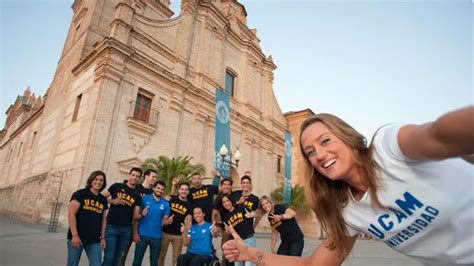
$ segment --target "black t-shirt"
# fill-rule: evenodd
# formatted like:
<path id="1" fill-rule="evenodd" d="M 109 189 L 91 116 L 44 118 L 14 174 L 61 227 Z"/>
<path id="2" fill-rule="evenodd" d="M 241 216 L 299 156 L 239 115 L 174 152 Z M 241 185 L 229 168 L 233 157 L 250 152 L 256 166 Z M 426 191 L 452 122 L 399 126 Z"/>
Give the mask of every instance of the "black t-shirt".
<path id="1" fill-rule="evenodd" d="M 269 222 L 273 229 L 277 230 L 280 234 L 282 241 L 289 241 L 289 242 L 297 240 L 303 238 L 304 236 L 295 218 L 290 219 L 286 220 L 275 221 L 269 217 L 268 218 Z M 273 214 L 277 215 L 284 214 L 287 208 L 285 205 L 279 204 L 274 205 L 274 210 Z"/>
<path id="2" fill-rule="evenodd" d="M 253 218 L 245 218 L 246 210 L 251 211 L 251 210 L 243 205 L 237 205 L 232 212 L 228 212 L 224 214 L 223 220 L 227 225 L 232 225 L 241 238 L 244 239 L 254 236 L 253 222 Z"/>
<path id="3" fill-rule="evenodd" d="M 137 186 L 136 184 L 135 190 L 141 195 L 139 196 L 149 195 L 153 193 L 153 189 L 151 188 L 145 188 L 142 184 L 138 184 Z"/>
<path id="4" fill-rule="evenodd" d="M 194 207 L 201 207 L 206 215 L 204 217 L 206 222 L 211 222 L 212 218 L 212 211 L 213 207 L 214 197 L 218 192 L 218 187 L 211 185 L 203 185 L 199 188 L 190 188 L 190 192 L 188 196 L 188 199 Z"/>
<path id="5" fill-rule="evenodd" d="M 119 197 L 125 200 L 126 204 L 122 205 L 118 205 L 110 204 L 110 209 L 108 213 L 107 220 L 107 224 L 120 225 L 131 225 L 133 216 L 133 209 L 137 206 L 141 206 L 142 199 L 139 193 L 134 189 L 130 188 L 127 184 L 121 183 L 115 183 L 107 190 L 110 192 L 112 199 Z"/>
<path id="6" fill-rule="evenodd" d="M 94 195 L 90 190 L 85 188 L 77 191 L 72 194 L 70 201 L 75 200 L 79 202 L 80 206 L 78 211 L 76 214 L 76 226 L 80 239 L 83 244 L 94 243 L 100 242 L 102 219 L 105 211 L 108 207 L 107 204 L 107 200 L 102 194 Z M 72 240 L 72 234 L 69 228 L 67 238 Z"/>
<path id="7" fill-rule="evenodd" d="M 221 217 L 221 223 L 223 220 L 223 216 L 224 218 L 225 213 L 228 213 L 227 212 L 222 206 L 221 202 L 218 201 L 222 199 L 221 196 L 225 194 L 221 193 L 218 193 L 220 194 L 215 198 L 214 202 L 213 209 L 217 210 L 219 213 L 220 219 Z M 222 228 L 224 228 L 223 222 L 218 225 Z M 235 192 L 231 192 L 230 196 L 229 194 L 227 195 L 231 198 L 232 198 L 232 194 Z"/>
<path id="8" fill-rule="evenodd" d="M 259 199 L 258 197 L 253 194 L 250 194 L 247 198 L 243 204 L 250 209 L 254 211 L 258 209 Z M 233 201 L 237 202 L 243 194 L 242 190 L 239 190 L 232 192 L 231 197 L 235 200 Z"/>
<path id="9" fill-rule="evenodd" d="M 190 202 L 188 201 L 183 201 L 177 196 L 171 196 L 171 198 L 169 202 L 170 204 L 170 209 L 171 211 L 170 216 L 173 215 L 173 222 L 172 224 L 163 226 L 163 232 L 174 235 L 181 235 L 181 223 L 184 223 L 185 217 L 188 215 L 192 215 L 192 206 Z"/>

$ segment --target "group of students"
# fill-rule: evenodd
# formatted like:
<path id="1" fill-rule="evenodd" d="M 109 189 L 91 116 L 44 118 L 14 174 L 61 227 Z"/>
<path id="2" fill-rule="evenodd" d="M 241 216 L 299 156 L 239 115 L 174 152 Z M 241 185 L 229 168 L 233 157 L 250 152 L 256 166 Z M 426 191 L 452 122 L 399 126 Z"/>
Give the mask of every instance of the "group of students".
<path id="1" fill-rule="evenodd" d="M 429 265 L 474 265 L 474 234 L 471 227 L 474 222 L 474 167 L 456 156 L 474 154 L 474 107 L 470 106 L 441 116 L 435 121 L 420 125 L 391 124 L 378 129 L 370 144 L 361 134 L 340 118 L 329 114 L 320 114 L 310 117 L 301 124 L 299 147 L 311 171 L 307 199 L 328 237 L 308 258 L 300 257 L 304 245 L 303 236 L 294 218 L 294 212 L 284 206 L 274 205 L 266 196 L 259 199 L 251 193 L 251 177 L 245 175 L 241 180 L 242 190 L 232 192 L 232 180 L 221 179 L 220 194 L 215 201 L 220 188 L 210 185 L 201 185 L 201 175 L 192 175 L 193 188 L 181 183 L 176 197 L 170 196 L 170 203 L 163 199 L 164 183 L 156 182 L 152 194 L 142 199 L 136 185 L 142 170 L 133 167 L 127 183 L 115 183 L 106 192 L 106 175 L 100 171 L 93 172 L 88 178 L 86 188 L 76 191 L 72 196 L 69 210 L 68 265 L 77 265 L 84 248 L 92 265 L 101 265 L 101 249 L 105 249 L 103 265 L 117 265 L 133 232 L 133 240 L 138 243 L 133 264 L 140 265 L 146 245 L 156 250 L 149 264 L 156 265 L 157 246 L 167 247 L 169 242 L 180 241 L 189 244 L 188 253 L 177 256 L 182 250 L 173 244 L 173 256 L 179 265 L 198 265 L 204 261 L 211 261 L 214 253 L 211 236 L 218 232 L 218 225 L 224 228 L 222 233 L 223 255 L 231 262 L 262 265 L 340 265 L 349 254 L 360 233 L 368 234 L 397 251 Z M 273 232 L 270 252 L 255 248 L 254 228 L 263 214 L 267 213 Z M 173 199 L 190 203 L 186 209 L 180 207 L 182 218 L 173 212 Z M 152 228 L 147 227 L 147 219 L 155 219 L 161 226 Z M 161 233 L 171 235 L 165 245 L 155 239 L 161 237 Z M 282 243 L 275 253 L 276 232 L 280 232 Z M 193 207 L 194 224 L 188 218 Z M 138 220 L 138 227 L 132 226 L 134 220 Z M 167 225 L 175 229 L 166 232 Z M 167 255 L 161 251 L 160 256 Z"/>
<path id="2" fill-rule="evenodd" d="M 155 181 L 157 173 L 153 170 L 148 170 L 143 174 L 144 178 L 143 183 L 137 184 L 143 173 L 140 168 L 131 168 L 127 182 L 113 184 L 106 190 L 106 174 L 101 171 L 93 171 L 87 180 L 85 188 L 74 192 L 71 198 L 68 216 L 69 225 L 67 246 L 68 250 L 67 265 L 78 265 L 84 249 L 91 265 L 124 265 L 131 243 L 136 242 L 133 265 L 141 265 L 145 252 L 149 247 L 150 257 L 150 265 L 165 265 L 165 259 L 170 243 L 172 247 L 172 265 L 198 265 L 215 260 L 215 249 L 212 244 L 212 238 L 222 234 L 222 245 L 233 237 L 227 232 L 231 226 L 244 241 L 252 247 L 256 246 L 254 231 L 263 214 L 267 213 L 272 229 L 272 251 L 279 254 L 301 256 L 304 243 L 302 233 L 295 219 L 295 212 L 283 205 L 274 205 L 268 197 L 264 196 L 260 199 L 252 193 L 252 180 L 249 173 L 241 178 L 241 190 L 232 191 L 233 183 L 231 179 L 220 178 L 218 173 L 214 171 L 215 178 L 219 180 L 219 186 L 202 184 L 202 179 L 199 173 L 192 174 L 191 179 L 192 186 L 185 182 L 179 182 L 178 178 L 173 179 L 170 195 L 165 195 L 166 184 L 162 180 Z M 281 236 L 282 242 L 279 249 L 275 251 L 278 231 Z M 235 265 L 252 265 L 252 262 L 236 262 Z M 223 265 L 233 265 L 235 263 L 223 260 Z M 181 255 L 183 246 L 187 246 L 187 252 Z M 104 250 L 103 261 L 101 255 Z"/>

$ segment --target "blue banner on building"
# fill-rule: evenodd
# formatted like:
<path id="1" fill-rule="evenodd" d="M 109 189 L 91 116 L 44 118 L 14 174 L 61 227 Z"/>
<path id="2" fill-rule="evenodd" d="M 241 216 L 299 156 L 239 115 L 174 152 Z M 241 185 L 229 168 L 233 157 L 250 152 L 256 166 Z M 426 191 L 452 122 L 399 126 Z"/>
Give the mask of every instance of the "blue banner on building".
<path id="1" fill-rule="evenodd" d="M 285 175 L 284 179 L 283 198 L 285 203 L 287 204 L 291 204 L 291 192 L 292 188 L 291 179 L 291 166 L 292 150 L 291 135 L 289 131 L 288 131 L 286 132 L 285 133 Z"/>
<path id="2" fill-rule="evenodd" d="M 215 134 L 215 153 L 214 155 L 215 167 L 223 177 L 230 177 L 230 166 L 227 164 L 222 162 L 222 158 L 219 152 L 224 143 L 229 151 L 225 159 L 228 160 L 230 156 L 230 116 L 229 102 L 230 96 L 228 92 L 222 89 L 218 88 L 216 90 L 216 111 Z"/>

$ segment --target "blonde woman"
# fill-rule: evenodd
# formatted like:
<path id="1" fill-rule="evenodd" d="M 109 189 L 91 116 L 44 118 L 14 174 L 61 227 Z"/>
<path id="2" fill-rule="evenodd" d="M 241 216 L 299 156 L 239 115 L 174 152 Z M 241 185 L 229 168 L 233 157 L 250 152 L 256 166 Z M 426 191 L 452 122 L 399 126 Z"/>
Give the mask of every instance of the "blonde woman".
<path id="1" fill-rule="evenodd" d="M 259 203 L 259 206 L 263 213 L 267 214 L 268 220 L 272 228 L 271 245 L 271 250 L 272 252 L 280 255 L 301 256 L 304 246 L 304 236 L 295 218 L 296 212 L 283 204 L 275 204 L 266 196 L 262 196 Z M 281 236 L 281 242 L 278 250 L 275 250 L 278 234 Z"/>
<path id="2" fill-rule="evenodd" d="M 301 125 L 300 147 L 304 157 L 313 170 L 310 182 L 311 194 L 309 200 L 328 237 L 309 259 L 281 256 L 245 246 L 233 229 L 229 228 L 234 238 L 224 244 L 224 253 L 229 260 L 250 260 L 263 265 L 340 265 L 349 253 L 359 233 L 367 233 L 397 251 L 429 265 L 474 264 L 474 234 L 470 227 L 474 222 L 474 167 L 457 157 L 474 153 L 474 107 L 470 106 L 444 115 L 435 121 L 420 125 L 387 125 L 377 131 L 371 144 L 367 147 L 365 138 L 347 123 L 335 116 L 328 114 L 319 114 L 309 118 Z"/>

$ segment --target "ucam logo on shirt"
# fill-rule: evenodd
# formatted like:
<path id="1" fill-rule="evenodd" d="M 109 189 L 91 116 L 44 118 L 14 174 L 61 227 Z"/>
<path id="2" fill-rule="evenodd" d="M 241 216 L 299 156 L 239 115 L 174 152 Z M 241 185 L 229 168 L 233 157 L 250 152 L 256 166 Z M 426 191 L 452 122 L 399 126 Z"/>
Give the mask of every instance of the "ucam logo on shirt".
<path id="1" fill-rule="evenodd" d="M 403 193 L 403 199 L 399 199 L 395 200 L 395 204 L 400 208 L 397 209 L 393 208 L 389 208 L 388 211 L 378 216 L 377 220 L 371 223 L 368 228 L 368 231 L 377 238 L 384 241 L 389 247 L 395 247 L 407 241 L 430 226 L 439 214 L 439 210 L 432 206 L 425 204 L 408 191 Z M 394 230 L 399 232 L 390 237 L 385 236 Z M 403 223 L 408 219 L 412 221 L 407 225 Z M 401 230 L 400 227 L 404 227 Z"/>
<path id="2" fill-rule="evenodd" d="M 196 199 L 208 197 L 208 193 L 207 189 L 201 189 L 196 191 L 194 191 L 196 192 L 192 193 L 192 197 L 194 201 Z"/>

